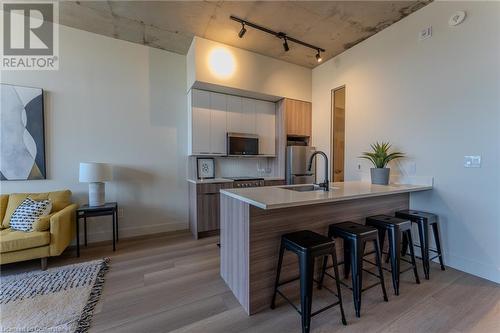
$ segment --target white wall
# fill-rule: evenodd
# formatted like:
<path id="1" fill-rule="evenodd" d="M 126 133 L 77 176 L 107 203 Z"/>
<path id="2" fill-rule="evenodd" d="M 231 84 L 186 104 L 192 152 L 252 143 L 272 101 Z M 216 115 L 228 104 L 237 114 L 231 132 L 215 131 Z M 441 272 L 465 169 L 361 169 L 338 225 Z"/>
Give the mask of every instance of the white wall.
<path id="1" fill-rule="evenodd" d="M 228 90 L 220 91 L 243 96 L 245 92 L 259 93 L 265 95 L 284 97 L 306 101 L 311 101 L 311 86 L 312 74 L 311 69 L 282 61 L 255 53 L 198 37 L 195 37 L 187 55 L 187 85 L 189 90 L 196 83 L 220 86 L 233 89 L 233 91 Z M 211 51 L 217 48 L 223 48 L 234 60 L 234 73 L 228 77 L 219 77 L 212 72 L 208 61 Z"/>
<path id="2" fill-rule="evenodd" d="M 440 217 L 446 264 L 470 273 L 500 282 L 500 20 L 500 2 L 434 2 L 385 30 L 313 70 L 313 142 L 319 149 L 329 152 L 330 124 L 324 119 L 330 119 L 330 90 L 346 84 L 346 179 L 360 179 L 360 174 L 356 169 L 359 162 L 366 172 L 370 166 L 356 157 L 376 140 L 390 140 L 396 148 L 403 150 L 416 165 L 416 176 L 435 176 L 434 191 L 412 195 L 411 207 L 437 213 Z M 467 18 L 463 25 L 448 27 L 448 19 L 455 10 L 467 10 Z M 478 169 L 463 168 L 463 155 L 482 155 L 482 167 Z M 418 41 L 417 32 L 428 25 L 432 25 L 433 37 L 424 41 Z"/>
<path id="3" fill-rule="evenodd" d="M 184 56 L 61 26 L 60 33 L 60 69 L 56 71 L 2 71 L 1 83 L 39 87 L 45 89 L 46 147 L 48 179 L 36 181 L 5 181 L 1 183 L 1 193 L 46 191 L 67 188 L 72 189 L 76 201 L 80 203 L 87 202 L 87 185 L 78 183 L 78 169 L 80 161 L 110 162 L 114 167 L 115 180 L 107 184 L 106 200 L 117 201 L 124 210 L 124 216 L 120 222 L 121 236 L 127 236 L 187 228 L 187 185 L 186 181 L 187 151 L 186 61 Z M 109 219 L 89 224 L 90 241 L 110 239 L 111 235 Z"/>

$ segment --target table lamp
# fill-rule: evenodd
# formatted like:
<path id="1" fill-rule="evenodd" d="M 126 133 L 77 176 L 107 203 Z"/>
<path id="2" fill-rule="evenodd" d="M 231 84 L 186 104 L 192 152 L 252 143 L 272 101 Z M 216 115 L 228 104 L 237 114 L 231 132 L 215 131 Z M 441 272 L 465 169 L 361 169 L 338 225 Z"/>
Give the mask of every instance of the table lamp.
<path id="1" fill-rule="evenodd" d="M 105 204 L 105 186 L 104 182 L 112 179 L 111 166 L 107 164 L 103 163 L 80 163 L 79 172 L 79 181 L 89 183 L 89 206 L 101 206 Z"/>

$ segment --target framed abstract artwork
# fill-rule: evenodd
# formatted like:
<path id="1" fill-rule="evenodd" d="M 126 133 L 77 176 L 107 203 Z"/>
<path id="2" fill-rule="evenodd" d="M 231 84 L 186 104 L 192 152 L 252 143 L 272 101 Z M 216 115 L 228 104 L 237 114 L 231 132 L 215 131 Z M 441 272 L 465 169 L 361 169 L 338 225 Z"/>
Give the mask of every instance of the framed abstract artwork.
<path id="1" fill-rule="evenodd" d="M 197 175 L 198 179 L 211 179 L 215 178 L 215 162 L 213 158 L 197 158 Z"/>
<path id="2" fill-rule="evenodd" d="M 0 180 L 23 180 L 46 179 L 44 112 L 43 90 L 39 88 L 25 87 L 6 84 L 0 84 Z"/>

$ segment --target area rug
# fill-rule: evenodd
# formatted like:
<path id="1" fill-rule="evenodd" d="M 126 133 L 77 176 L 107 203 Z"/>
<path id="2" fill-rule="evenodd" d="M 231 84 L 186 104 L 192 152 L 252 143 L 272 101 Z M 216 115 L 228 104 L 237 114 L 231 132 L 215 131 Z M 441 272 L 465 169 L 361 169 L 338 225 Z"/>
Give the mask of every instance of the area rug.
<path id="1" fill-rule="evenodd" d="M 104 282 L 104 276 L 108 269 L 109 259 L 105 259 L 65 266 L 52 268 L 45 271 L 39 271 L 3 277 L 0 282 L 0 332 L 86 332 L 90 326 L 94 309 L 99 299 Z"/>

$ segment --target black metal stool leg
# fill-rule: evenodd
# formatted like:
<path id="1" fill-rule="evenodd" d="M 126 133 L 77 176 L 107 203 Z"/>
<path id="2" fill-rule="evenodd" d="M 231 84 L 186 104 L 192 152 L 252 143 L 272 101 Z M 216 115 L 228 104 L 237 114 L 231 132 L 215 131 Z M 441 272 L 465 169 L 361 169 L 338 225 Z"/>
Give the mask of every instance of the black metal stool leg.
<path id="1" fill-rule="evenodd" d="M 324 278 L 327 266 L 328 258 L 328 256 L 324 256 L 322 264 L 321 274 L 318 283 L 318 289 L 322 289 Z"/>
<path id="2" fill-rule="evenodd" d="M 361 302 L 362 284 L 363 253 L 363 241 L 357 241 L 351 240 L 351 260 L 352 268 L 351 266 L 353 296 L 354 300 L 354 304 L 356 315 L 356 317 L 360 317 Z"/>
<path id="3" fill-rule="evenodd" d="M 344 267 L 343 265 L 344 271 L 344 277 L 346 280 L 349 276 L 351 269 L 351 262 L 352 242 L 348 240 L 344 239 L 343 243 L 344 259 Z"/>
<path id="4" fill-rule="evenodd" d="M 338 266 L 335 247 L 334 246 L 332 254 L 332 258 L 334 273 L 338 297 L 341 314 L 341 318 L 343 325 L 347 325 L 347 322 L 345 316 L 343 305 L 341 290 L 339 279 L 340 278 L 338 270 Z"/>
<path id="5" fill-rule="evenodd" d="M 420 280 L 419 279 L 417 266 L 415 258 L 413 243 L 412 237 L 411 230 L 407 230 L 404 234 L 404 237 L 408 237 L 407 238 L 409 245 L 410 252 L 412 265 L 413 265 L 413 269 L 416 283 L 419 284 L 420 284 Z"/>
<path id="6" fill-rule="evenodd" d="M 430 267 L 429 258 L 428 235 L 429 232 L 427 223 L 423 222 L 418 222 L 419 236 L 420 243 L 421 249 L 421 254 L 422 260 L 425 279 L 429 280 Z"/>
<path id="7" fill-rule="evenodd" d="M 402 243 L 401 250 L 401 256 L 406 256 L 409 244 L 409 242 L 406 233 L 403 233 Z M 414 245 L 410 242 L 410 243 L 412 246 Z M 410 232 L 411 234 L 411 229 Z"/>
<path id="8" fill-rule="evenodd" d="M 388 299 L 384 281 L 383 274 L 381 257 L 381 253 L 378 240 L 377 238 L 374 242 L 376 253 L 376 261 L 378 269 L 380 282 L 381 284 L 381 289 L 382 287 L 384 301 L 388 302 Z"/>
<path id="9" fill-rule="evenodd" d="M 445 268 L 442 253 L 440 239 L 438 224 L 437 223 L 433 223 L 432 226 L 434 237 L 435 242 L 437 251 L 439 256 L 439 260 L 442 272 L 443 271 L 445 270 Z"/>
<path id="10" fill-rule="evenodd" d="M 275 309 L 275 304 L 276 296 L 279 284 L 282 264 L 285 249 L 283 243 L 281 243 L 280 246 L 278 264 L 275 282 L 274 291 L 271 303 L 271 309 Z"/>
<path id="11" fill-rule="evenodd" d="M 301 306 L 302 328 L 302 333 L 309 333 L 310 329 L 312 301 L 314 266 L 314 259 L 305 254 L 301 254 L 299 257 L 300 271 L 300 288 Z"/>
<path id="12" fill-rule="evenodd" d="M 389 250 L 391 262 L 391 269 L 392 281 L 395 295 L 399 295 L 400 266 L 400 252 L 401 254 L 400 245 L 400 234 L 399 230 L 393 229 L 388 231 L 389 245 Z"/>

